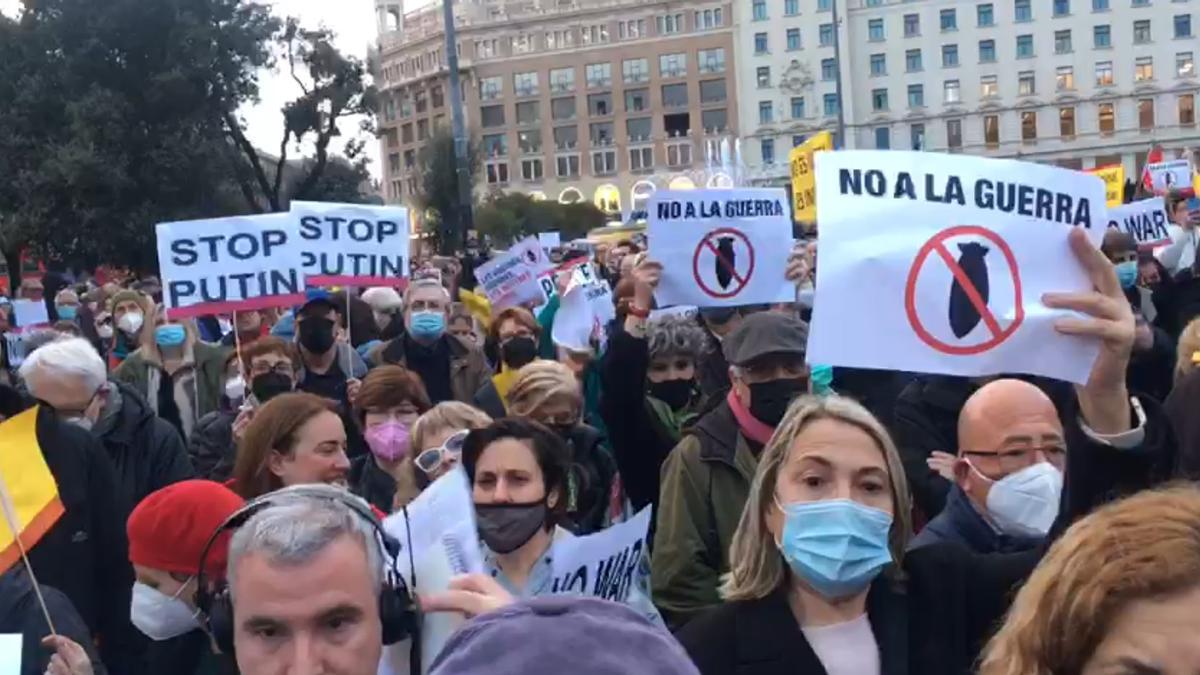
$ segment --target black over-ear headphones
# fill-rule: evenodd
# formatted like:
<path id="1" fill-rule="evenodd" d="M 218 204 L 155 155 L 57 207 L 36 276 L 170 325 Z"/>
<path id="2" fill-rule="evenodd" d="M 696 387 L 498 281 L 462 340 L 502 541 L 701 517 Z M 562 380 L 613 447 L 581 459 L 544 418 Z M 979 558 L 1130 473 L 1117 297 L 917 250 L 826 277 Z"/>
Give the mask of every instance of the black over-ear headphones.
<path id="1" fill-rule="evenodd" d="M 390 645 L 412 637 L 414 644 L 419 643 L 419 617 L 409 586 L 399 573 L 396 562 L 403 547 L 396 538 L 385 532 L 376 516 L 360 500 L 349 493 L 339 494 L 332 492 L 325 486 L 296 486 L 262 496 L 251 501 L 224 521 L 210 537 L 201 554 L 197 579 L 196 605 L 207 616 L 209 631 L 215 643 L 223 654 L 233 657 L 235 628 L 233 607 L 227 582 L 221 580 L 211 592 L 207 588 L 205 565 L 211 548 L 223 532 L 238 529 L 256 514 L 273 506 L 279 506 L 292 495 L 338 502 L 351 510 L 372 527 L 382 544 L 383 554 L 391 560 L 379 599 L 379 610 L 382 627 L 382 644 Z M 412 554 L 410 534 L 409 549 L 410 565 Z"/>

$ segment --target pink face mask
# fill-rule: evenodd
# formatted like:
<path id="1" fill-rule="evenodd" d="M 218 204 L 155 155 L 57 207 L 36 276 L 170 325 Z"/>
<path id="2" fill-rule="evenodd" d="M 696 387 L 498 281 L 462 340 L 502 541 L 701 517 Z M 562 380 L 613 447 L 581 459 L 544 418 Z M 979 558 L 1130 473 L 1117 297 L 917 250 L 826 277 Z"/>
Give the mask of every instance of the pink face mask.
<path id="1" fill-rule="evenodd" d="M 366 428 L 365 438 L 372 453 L 381 460 L 393 462 L 403 457 L 408 453 L 410 444 L 410 429 L 408 424 L 396 421 L 388 421 Z"/>

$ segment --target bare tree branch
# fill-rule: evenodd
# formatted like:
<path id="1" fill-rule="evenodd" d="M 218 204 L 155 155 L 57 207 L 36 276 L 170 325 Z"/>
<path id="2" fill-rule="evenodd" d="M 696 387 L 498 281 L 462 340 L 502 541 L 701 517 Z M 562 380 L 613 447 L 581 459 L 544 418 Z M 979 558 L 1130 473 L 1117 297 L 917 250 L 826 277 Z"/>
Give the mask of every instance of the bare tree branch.
<path id="1" fill-rule="evenodd" d="M 246 137 L 232 112 L 225 112 L 224 117 L 226 130 L 234 141 L 250 161 L 255 177 L 272 212 L 277 212 L 281 210 L 277 193 L 272 193 L 270 184 L 263 168 L 257 151 Z"/>

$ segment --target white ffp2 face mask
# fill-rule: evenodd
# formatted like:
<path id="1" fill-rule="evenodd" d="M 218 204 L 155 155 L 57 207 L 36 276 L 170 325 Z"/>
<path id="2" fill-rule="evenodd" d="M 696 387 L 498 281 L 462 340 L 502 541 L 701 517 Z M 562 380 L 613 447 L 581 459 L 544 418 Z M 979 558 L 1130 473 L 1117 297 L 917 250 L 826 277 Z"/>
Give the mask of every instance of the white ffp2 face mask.
<path id="1" fill-rule="evenodd" d="M 132 624 L 153 641 L 161 641 L 180 636 L 200 627 L 198 616 L 199 610 L 194 610 L 176 596 L 168 596 L 140 582 L 134 582 L 130 615 Z M 186 582 L 180 591 L 187 587 Z"/>
<path id="2" fill-rule="evenodd" d="M 1011 474 L 993 484 L 987 498 L 987 511 L 998 528 L 1006 534 L 1021 536 L 1044 537 L 1056 519 L 1059 511 L 1063 482 L 1062 473 L 1050 463 L 1042 461 Z"/>
<path id="3" fill-rule="evenodd" d="M 117 324 L 118 328 L 128 335 L 134 335 L 140 330 L 144 322 L 144 317 L 141 312 L 127 312 L 118 320 Z"/>

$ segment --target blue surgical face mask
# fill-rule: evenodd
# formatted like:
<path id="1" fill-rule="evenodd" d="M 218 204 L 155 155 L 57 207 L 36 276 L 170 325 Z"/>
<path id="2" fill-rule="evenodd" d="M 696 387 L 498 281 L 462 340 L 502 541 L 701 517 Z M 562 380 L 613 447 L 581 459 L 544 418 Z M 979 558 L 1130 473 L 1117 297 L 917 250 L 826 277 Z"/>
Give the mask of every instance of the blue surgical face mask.
<path id="1" fill-rule="evenodd" d="M 845 499 L 780 504 L 776 498 L 776 505 L 785 515 L 784 531 L 778 546 L 791 568 L 807 585 L 827 599 L 844 598 L 863 591 L 893 559 L 887 543 L 893 516 L 883 511 Z"/>
<path id="2" fill-rule="evenodd" d="M 77 315 L 77 307 L 72 305 L 63 305 L 55 307 L 60 320 L 73 321 Z"/>
<path id="3" fill-rule="evenodd" d="M 437 311 L 422 311 L 411 314 L 411 333 L 414 338 L 425 340 L 434 340 L 440 338 L 445 330 L 445 316 L 443 312 Z"/>
<path id="4" fill-rule="evenodd" d="M 155 338 L 156 344 L 160 347 L 177 347 L 183 345 L 186 341 L 186 330 L 182 325 L 176 324 L 168 324 L 159 326 L 155 330 Z"/>
<path id="5" fill-rule="evenodd" d="M 1136 283 L 1138 272 L 1137 261 L 1125 261 L 1116 264 L 1115 267 L 1118 279 L 1121 284 L 1122 288 L 1128 289 L 1133 287 Z"/>

